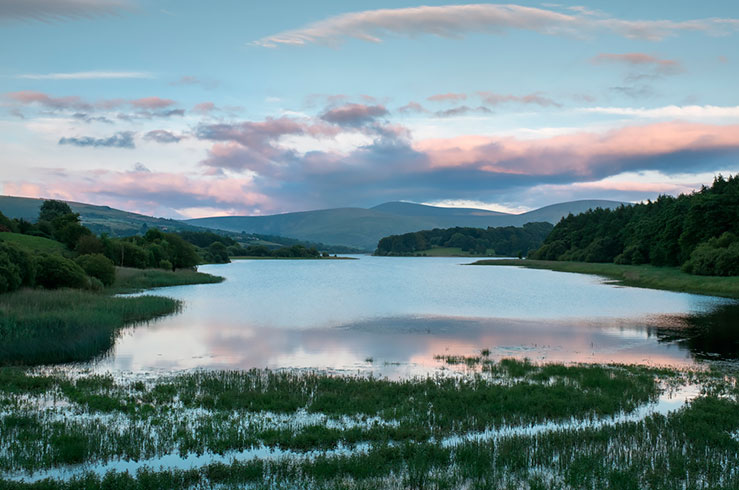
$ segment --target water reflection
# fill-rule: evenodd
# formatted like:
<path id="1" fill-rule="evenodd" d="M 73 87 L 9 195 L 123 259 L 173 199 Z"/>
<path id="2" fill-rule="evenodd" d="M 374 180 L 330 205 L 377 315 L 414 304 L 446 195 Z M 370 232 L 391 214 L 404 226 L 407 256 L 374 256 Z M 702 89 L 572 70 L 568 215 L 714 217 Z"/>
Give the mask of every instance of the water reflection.
<path id="1" fill-rule="evenodd" d="M 739 305 L 730 301 L 681 293 L 611 286 L 592 276 L 512 268 L 461 266 L 462 258 L 442 259 L 364 257 L 356 261 L 249 261 L 203 268 L 228 278 L 223 284 L 168 288 L 161 292 L 185 301 L 184 312 L 144 326 L 125 330 L 109 355 L 95 365 L 96 369 L 133 371 L 190 369 L 199 367 L 236 369 L 293 367 L 344 370 L 370 370 L 392 376 L 422 374 L 441 365 L 434 355 L 475 355 L 488 348 L 493 358 L 514 357 L 567 362 L 609 362 L 680 365 L 694 364 L 694 358 L 737 358 L 736 322 Z"/>

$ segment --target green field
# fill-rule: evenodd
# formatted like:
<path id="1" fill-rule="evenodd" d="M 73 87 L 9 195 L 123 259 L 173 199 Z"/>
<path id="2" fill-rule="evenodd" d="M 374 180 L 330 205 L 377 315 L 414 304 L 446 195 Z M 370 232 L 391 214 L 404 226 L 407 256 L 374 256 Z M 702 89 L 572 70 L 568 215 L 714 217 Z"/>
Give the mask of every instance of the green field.
<path id="1" fill-rule="evenodd" d="M 700 276 L 688 274 L 675 267 L 658 267 L 647 265 L 621 265 L 609 263 L 589 263 L 579 262 L 505 259 L 501 260 L 479 260 L 472 265 L 513 266 L 564 272 L 599 275 L 613 280 L 619 284 L 630 286 L 733 298 L 739 299 L 739 277 Z"/>
<path id="2" fill-rule="evenodd" d="M 31 252 L 68 254 L 69 252 L 63 244 L 54 240 L 34 236 L 8 232 L 0 232 L 0 241 L 3 241 L 14 244 Z"/>
<path id="3" fill-rule="evenodd" d="M 4 489 L 212 488 L 411 489 L 501 488 L 548 489 L 596 488 L 611 489 L 738 488 L 739 406 L 736 371 L 681 371 L 628 366 L 534 364 L 510 359 L 494 362 L 482 356 L 471 358 L 445 358 L 448 364 L 462 364 L 470 369 L 455 376 L 434 376 L 396 381 L 358 376 L 340 376 L 298 371 L 203 371 L 153 378 L 124 378 L 90 374 L 74 375 L 0 368 L 0 446 L 9 449 L 0 453 L 0 470 L 6 477 L 53 469 L 70 469 L 71 479 L 27 483 L 0 480 Z M 665 415 L 655 411 L 635 412 L 656 401 L 661 392 L 701 385 L 701 393 L 678 410 Z M 192 469 L 158 468 L 158 458 L 175 459 L 197 455 L 206 457 Z M 127 473 L 111 469 L 95 475 L 89 469 L 122 460 L 134 463 Z"/>

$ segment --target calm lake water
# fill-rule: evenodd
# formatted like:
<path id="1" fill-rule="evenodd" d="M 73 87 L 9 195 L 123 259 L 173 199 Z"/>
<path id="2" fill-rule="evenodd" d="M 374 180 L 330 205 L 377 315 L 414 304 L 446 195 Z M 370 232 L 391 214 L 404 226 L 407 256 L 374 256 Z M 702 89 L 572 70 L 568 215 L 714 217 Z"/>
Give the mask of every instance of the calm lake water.
<path id="1" fill-rule="evenodd" d="M 419 375 L 444 365 L 436 355 L 475 355 L 488 348 L 493 358 L 526 357 L 536 361 L 619 362 L 658 365 L 688 365 L 705 358 L 737 359 L 737 334 L 731 324 L 739 318 L 736 302 L 691 294 L 613 286 L 594 276 L 507 267 L 464 266 L 472 260 L 461 258 L 402 258 L 359 256 L 359 260 L 244 260 L 225 265 L 202 266 L 199 270 L 226 277 L 222 284 L 164 288 L 155 292 L 185 301 L 182 313 L 123 331 L 111 353 L 93 365 L 96 370 L 133 371 L 168 371 L 197 368 L 313 368 L 353 372 L 370 370 L 389 376 Z"/>

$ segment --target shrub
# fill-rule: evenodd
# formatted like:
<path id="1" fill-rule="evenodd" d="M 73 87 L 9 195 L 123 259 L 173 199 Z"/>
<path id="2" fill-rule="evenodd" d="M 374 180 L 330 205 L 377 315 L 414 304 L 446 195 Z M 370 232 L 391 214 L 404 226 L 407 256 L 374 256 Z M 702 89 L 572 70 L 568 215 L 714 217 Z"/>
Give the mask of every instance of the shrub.
<path id="1" fill-rule="evenodd" d="M 730 276 L 739 275 L 739 240 L 734 234 L 726 232 L 718 238 L 713 238 L 705 242 L 698 245 L 691 255 L 689 260 L 683 266 L 683 270 L 691 274 L 702 275 Z"/>
<path id="2" fill-rule="evenodd" d="M 173 270 L 173 266 L 171 262 L 168 260 L 161 260 L 159 263 L 159 268 L 170 271 Z"/>
<path id="3" fill-rule="evenodd" d="M 93 235 L 83 235 L 78 241 L 75 248 L 76 252 L 82 255 L 91 254 L 99 254 L 103 253 L 104 249 L 103 244 L 99 238 Z"/>
<path id="4" fill-rule="evenodd" d="M 48 289 L 65 288 L 84 288 L 88 284 L 88 280 L 83 269 L 73 261 L 65 258 L 59 255 L 44 255 L 38 261 L 38 268 L 36 276 L 36 281 L 38 285 Z"/>
<path id="5" fill-rule="evenodd" d="M 0 242 L 0 293 L 8 292 L 16 290 L 22 286 L 32 286 L 35 280 L 36 268 L 35 262 L 29 253 L 12 244 Z"/>
<path id="6" fill-rule="evenodd" d="M 104 285 L 108 286 L 112 285 L 115 280 L 115 268 L 113 262 L 103 255 L 98 253 L 99 254 L 83 255 L 74 260 L 84 271 L 88 275 L 99 280 Z"/>

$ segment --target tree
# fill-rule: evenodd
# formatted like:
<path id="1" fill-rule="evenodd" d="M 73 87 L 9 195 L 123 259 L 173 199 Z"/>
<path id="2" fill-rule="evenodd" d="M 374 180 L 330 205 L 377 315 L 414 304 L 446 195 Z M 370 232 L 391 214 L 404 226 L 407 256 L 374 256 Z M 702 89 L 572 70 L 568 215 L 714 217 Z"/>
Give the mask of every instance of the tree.
<path id="1" fill-rule="evenodd" d="M 73 214 L 73 212 L 69 205 L 65 202 L 56 200 L 45 200 L 41 206 L 39 213 L 39 221 L 44 221 L 51 222 L 56 218 L 68 214 Z"/>
<path id="2" fill-rule="evenodd" d="M 38 263 L 38 268 L 36 278 L 37 284 L 48 289 L 65 288 L 84 288 L 87 284 L 87 277 L 83 269 L 73 261 L 65 258 L 60 255 L 46 255 L 39 258 Z"/>
<path id="3" fill-rule="evenodd" d="M 169 245 L 171 254 L 169 259 L 173 266 L 173 269 L 182 268 L 192 268 L 198 265 L 200 260 L 194 246 L 187 242 L 175 233 L 167 233 L 165 236 L 165 240 Z"/>
<path id="4" fill-rule="evenodd" d="M 101 281 L 103 285 L 108 286 L 112 285 L 115 280 L 115 267 L 112 261 L 103 255 L 98 253 L 98 254 L 81 255 L 74 260 L 84 271 L 88 276 L 93 277 Z"/>

